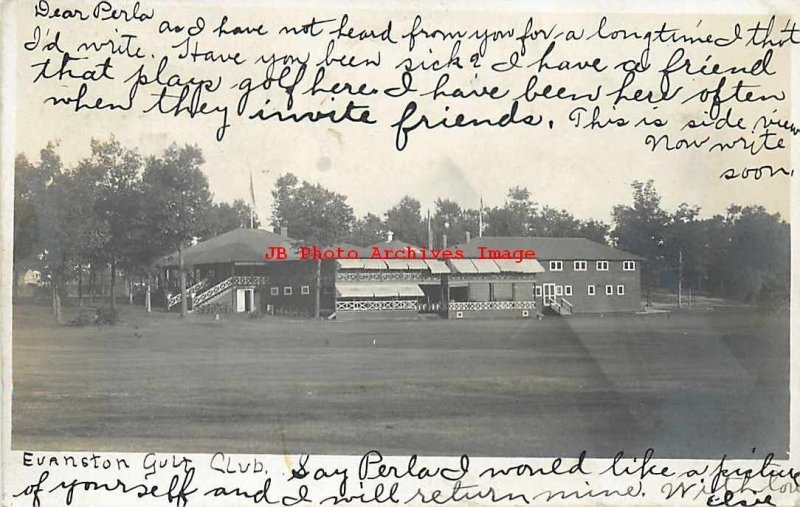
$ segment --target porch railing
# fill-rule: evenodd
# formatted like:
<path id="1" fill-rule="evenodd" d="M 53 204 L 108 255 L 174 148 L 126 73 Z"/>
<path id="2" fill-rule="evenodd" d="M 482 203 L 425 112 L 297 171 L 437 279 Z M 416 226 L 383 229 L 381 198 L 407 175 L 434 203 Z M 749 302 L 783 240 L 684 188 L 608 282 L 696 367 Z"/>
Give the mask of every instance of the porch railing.
<path id="1" fill-rule="evenodd" d="M 572 314 L 573 310 L 573 304 L 566 299 L 562 297 L 553 297 L 552 299 L 545 303 L 549 308 L 560 315 L 567 315 Z"/>
<path id="2" fill-rule="evenodd" d="M 372 311 L 418 311 L 418 305 L 416 300 L 356 300 L 352 301 L 336 301 L 336 312 L 345 311 L 363 312 Z"/>
<path id="3" fill-rule="evenodd" d="M 535 309 L 535 301 L 482 301 L 460 302 L 450 302 L 446 305 L 448 310 L 459 311 L 477 311 L 500 310 L 528 310 Z"/>
<path id="4" fill-rule="evenodd" d="M 225 280 L 214 286 L 202 293 L 196 296 L 193 300 L 193 307 L 198 307 L 212 298 L 231 288 L 233 285 L 233 278 L 229 278 Z"/>
<path id="5" fill-rule="evenodd" d="M 232 282 L 235 286 L 248 285 L 267 285 L 269 282 L 269 278 L 265 276 L 234 276 Z"/>
<path id="6" fill-rule="evenodd" d="M 196 295 L 193 301 L 193 307 L 197 307 L 202 305 L 216 296 L 234 287 L 242 286 L 265 285 L 269 284 L 269 278 L 264 276 L 233 276 L 208 289 L 200 294 Z"/>
<path id="7" fill-rule="evenodd" d="M 186 289 L 187 294 L 197 293 L 207 287 L 208 283 L 209 283 L 208 279 L 203 279 Z M 178 293 L 169 297 L 167 301 L 167 309 L 181 302 L 181 294 L 179 291 Z"/>

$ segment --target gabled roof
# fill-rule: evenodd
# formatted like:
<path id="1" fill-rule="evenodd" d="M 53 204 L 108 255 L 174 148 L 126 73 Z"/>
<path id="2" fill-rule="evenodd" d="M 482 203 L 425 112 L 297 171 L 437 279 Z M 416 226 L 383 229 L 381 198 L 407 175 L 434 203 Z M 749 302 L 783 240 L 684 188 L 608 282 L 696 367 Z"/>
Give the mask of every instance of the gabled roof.
<path id="1" fill-rule="evenodd" d="M 265 257 L 269 246 L 281 246 L 287 249 L 288 260 L 297 260 L 298 256 L 294 250 L 293 239 L 262 229 L 249 229 L 239 228 L 227 232 L 196 244 L 183 250 L 184 265 L 239 262 L 269 262 Z M 176 266 L 178 262 L 177 251 L 160 259 L 158 263 L 163 266 Z"/>
<path id="2" fill-rule="evenodd" d="M 572 237 L 485 237 L 473 238 L 470 242 L 457 245 L 452 248 L 462 249 L 466 258 L 475 258 L 479 256 L 479 246 L 496 249 L 506 249 L 510 250 L 525 249 L 535 250 L 537 259 L 568 260 L 645 260 L 643 257 L 584 238 Z"/>

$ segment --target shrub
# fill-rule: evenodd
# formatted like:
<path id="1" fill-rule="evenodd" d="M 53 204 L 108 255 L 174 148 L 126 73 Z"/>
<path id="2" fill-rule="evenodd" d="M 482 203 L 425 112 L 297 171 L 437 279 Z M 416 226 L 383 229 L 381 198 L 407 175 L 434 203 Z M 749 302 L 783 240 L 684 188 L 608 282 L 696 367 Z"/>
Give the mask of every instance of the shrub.
<path id="1" fill-rule="evenodd" d="M 68 321 L 67 325 L 71 326 L 80 327 L 95 323 L 96 319 L 96 315 L 92 312 L 88 310 L 82 310 L 79 314 Z"/>
<path id="2" fill-rule="evenodd" d="M 209 315 L 221 314 L 220 315 L 231 313 L 230 305 L 226 305 L 221 303 L 213 303 L 194 308 L 194 311 L 196 314 Z"/>
<path id="3" fill-rule="evenodd" d="M 96 324 L 102 324 L 115 325 L 118 321 L 118 313 L 116 309 L 110 307 L 106 308 L 98 308 L 96 312 Z"/>

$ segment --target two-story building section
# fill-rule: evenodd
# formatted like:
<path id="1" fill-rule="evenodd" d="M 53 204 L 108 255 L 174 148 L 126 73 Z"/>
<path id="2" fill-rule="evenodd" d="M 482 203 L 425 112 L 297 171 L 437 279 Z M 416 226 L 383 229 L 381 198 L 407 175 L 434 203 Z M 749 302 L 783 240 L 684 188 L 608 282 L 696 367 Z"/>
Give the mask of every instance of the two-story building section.
<path id="1" fill-rule="evenodd" d="M 480 247 L 510 250 L 528 249 L 536 251 L 536 258 L 544 269 L 536 278 L 534 297 L 538 307 L 544 310 L 562 314 L 579 313 L 635 312 L 641 310 L 642 304 L 641 281 L 640 277 L 642 257 L 599 243 L 583 238 L 517 237 L 480 237 L 455 247 L 462 249 L 468 258 L 477 258 L 480 254 Z"/>

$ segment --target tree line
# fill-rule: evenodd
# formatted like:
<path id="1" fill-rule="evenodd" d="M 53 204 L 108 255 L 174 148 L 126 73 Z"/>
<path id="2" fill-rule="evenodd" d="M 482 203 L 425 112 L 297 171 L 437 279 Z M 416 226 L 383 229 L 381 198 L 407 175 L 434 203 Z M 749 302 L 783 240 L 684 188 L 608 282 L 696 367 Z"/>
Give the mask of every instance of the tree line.
<path id="1" fill-rule="evenodd" d="M 114 137 L 104 141 L 92 140 L 90 155 L 71 167 L 65 167 L 58 153 L 58 144 L 50 143 L 41 151 L 39 163 L 33 163 L 22 153 L 15 159 L 14 272 L 15 283 L 20 272 L 29 268 L 40 270 L 52 289 L 53 313 L 61 321 L 61 298 L 68 282 L 78 281 L 80 290 L 87 267 L 91 283 L 97 270 L 110 268 L 110 305 L 116 306 L 117 272 L 121 270 L 127 274 L 151 277 L 155 261 L 164 255 L 180 250 L 195 237 L 211 237 L 249 222 L 249 208 L 241 199 L 231 203 L 214 203 L 201 167 L 205 160 L 199 147 L 171 145 L 158 156 L 143 157 L 135 150 L 123 147 Z"/>
<path id="2" fill-rule="evenodd" d="M 647 299 L 657 287 L 675 289 L 679 280 L 685 289 L 699 293 L 745 301 L 769 304 L 789 302 L 790 226 L 777 214 L 768 213 L 763 206 L 730 205 L 724 213 L 702 219 L 700 207 L 683 202 L 674 210 L 664 210 L 653 180 L 632 182 L 632 203 L 613 206 L 611 223 L 577 219 L 570 212 L 534 202 L 528 189 L 523 187 L 510 188 L 504 203 L 493 207 L 465 208 L 447 198 L 436 199 L 430 219 L 423 212 L 420 201 L 409 196 L 404 197 L 381 216 L 371 213 L 356 218 L 344 196 L 287 174 L 278 179 L 273 192 L 272 225 L 285 225 L 297 239 L 327 244 L 343 241 L 364 246 L 382 241 L 387 231 L 393 231 L 394 237 L 415 245 L 429 245 L 438 248 L 464 242 L 468 231 L 475 238 L 481 227 L 483 236 L 582 237 L 639 255 L 648 260 L 642 267 L 642 284 Z"/>
<path id="3" fill-rule="evenodd" d="M 404 242 L 438 248 L 464 242 L 467 235 L 506 236 L 583 237 L 646 257 L 642 272 L 642 283 L 647 297 L 658 286 L 673 288 L 679 282 L 686 288 L 710 295 L 760 302 L 788 302 L 790 258 L 788 222 L 758 206 L 731 205 L 724 213 L 701 219 L 699 207 L 684 202 L 676 210 L 665 210 L 652 181 L 632 183 L 632 202 L 613 206 L 611 223 L 578 219 L 568 211 L 536 203 L 526 187 L 511 187 L 503 204 L 469 209 L 448 198 L 436 199 L 432 212 L 424 214 L 420 201 L 407 195 L 381 215 L 368 213 L 358 218 L 344 195 L 287 173 L 278 178 L 272 190 L 271 227 L 287 227 L 290 235 L 300 241 L 324 246 L 344 242 L 364 246 L 383 241 L 388 231 Z M 196 145 L 172 145 L 158 155 L 144 157 L 113 139 L 92 141 L 89 156 L 68 168 L 62 163 L 56 143 L 49 143 L 40 153 L 39 162 L 33 163 L 23 154 L 17 155 L 15 167 L 14 275 L 29 267 L 40 270 L 52 288 L 54 314 L 60 320 L 60 298 L 68 282 L 83 283 L 84 273 L 110 267 L 111 305 L 115 304 L 116 274 L 119 270 L 151 279 L 156 259 L 182 250 L 192 241 L 206 239 L 238 227 L 261 226 L 251 207 L 241 198 L 232 203 L 214 202 L 203 170 L 204 156 Z M 181 269 L 181 291 L 185 293 L 185 277 Z"/>

